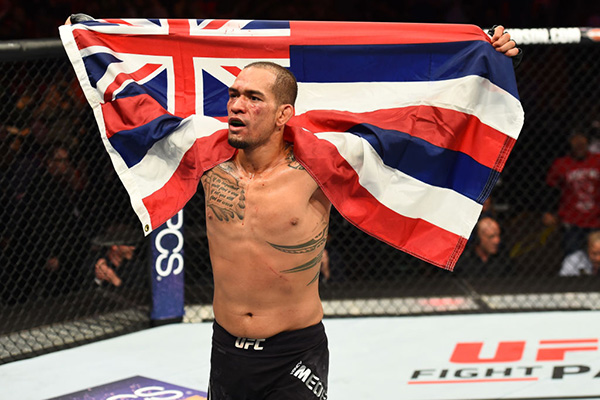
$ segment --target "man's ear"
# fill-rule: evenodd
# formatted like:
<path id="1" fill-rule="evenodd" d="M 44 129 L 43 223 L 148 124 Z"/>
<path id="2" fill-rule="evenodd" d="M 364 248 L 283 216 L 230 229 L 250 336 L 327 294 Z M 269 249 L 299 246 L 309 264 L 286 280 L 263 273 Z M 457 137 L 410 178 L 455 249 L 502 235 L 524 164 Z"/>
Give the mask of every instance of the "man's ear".
<path id="1" fill-rule="evenodd" d="M 285 125 L 294 115 L 295 111 L 293 106 L 290 104 L 285 104 L 280 106 L 279 107 L 279 108 L 277 116 L 277 124 L 281 126 Z"/>

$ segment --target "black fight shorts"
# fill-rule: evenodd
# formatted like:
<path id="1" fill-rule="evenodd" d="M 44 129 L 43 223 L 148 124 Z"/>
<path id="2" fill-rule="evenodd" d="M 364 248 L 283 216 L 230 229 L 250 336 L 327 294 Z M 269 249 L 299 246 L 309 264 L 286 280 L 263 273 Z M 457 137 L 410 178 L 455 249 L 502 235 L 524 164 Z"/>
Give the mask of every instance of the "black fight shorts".
<path id="1" fill-rule="evenodd" d="M 213 326 L 212 348 L 208 400 L 327 400 L 327 382 L 329 362 L 329 355 L 327 337 L 322 323 L 299 330 L 281 333 L 266 339 L 236 338 L 215 322 Z"/>

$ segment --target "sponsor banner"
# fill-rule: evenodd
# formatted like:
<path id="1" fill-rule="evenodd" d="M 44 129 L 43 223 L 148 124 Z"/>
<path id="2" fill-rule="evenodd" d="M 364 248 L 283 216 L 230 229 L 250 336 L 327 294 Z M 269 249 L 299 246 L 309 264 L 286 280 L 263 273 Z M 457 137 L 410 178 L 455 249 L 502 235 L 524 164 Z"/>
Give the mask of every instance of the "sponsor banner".
<path id="1" fill-rule="evenodd" d="M 557 312 L 542 313 L 504 314 L 489 315 L 418 318 L 407 320 L 406 332 L 389 339 L 389 343 L 379 340 L 382 346 L 399 347 L 400 358 L 395 361 L 379 357 L 378 370 L 393 370 L 395 378 L 380 381 L 382 393 L 401 392 L 403 399 L 412 400 L 529 399 L 600 399 L 600 314 L 596 312 L 565 313 Z M 437 336 L 425 335 L 419 336 L 418 332 L 440 332 Z"/>
<path id="2" fill-rule="evenodd" d="M 560 28 L 541 28 L 519 29 L 507 29 L 510 33 L 512 38 L 520 45 L 541 45 L 572 44 L 591 44 L 600 42 L 600 28 L 576 27 L 562 27 Z"/>
<path id="3" fill-rule="evenodd" d="M 51 399 L 48 400 L 123 400 L 127 399 L 150 400 L 166 399 L 173 400 L 207 400 L 207 393 L 193 389 L 187 388 L 148 378 L 139 376 L 129 378 L 80 391 Z"/>
<path id="4" fill-rule="evenodd" d="M 184 315 L 184 266 L 183 247 L 184 243 L 183 230 L 183 209 L 160 227 L 152 232 L 151 237 L 152 261 L 152 308 L 151 317 L 152 321 L 169 320 L 180 318 Z"/>

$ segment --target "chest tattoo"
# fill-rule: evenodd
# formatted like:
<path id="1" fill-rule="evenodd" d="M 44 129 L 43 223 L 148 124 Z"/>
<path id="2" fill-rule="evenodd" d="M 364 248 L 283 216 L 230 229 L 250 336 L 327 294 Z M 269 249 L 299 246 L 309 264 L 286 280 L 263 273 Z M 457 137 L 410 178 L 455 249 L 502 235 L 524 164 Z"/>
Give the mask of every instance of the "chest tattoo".
<path id="1" fill-rule="evenodd" d="M 228 163 L 224 163 L 207 172 L 202 178 L 202 184 L 204 188 L 206 200 L 206 205 L 213 213 L 218 220 L 228 222 L 236 219 L 243 220 L 245 213 L 245 190 L 240 184 L 239 179 L 234 175 L 232 166 Z"/>

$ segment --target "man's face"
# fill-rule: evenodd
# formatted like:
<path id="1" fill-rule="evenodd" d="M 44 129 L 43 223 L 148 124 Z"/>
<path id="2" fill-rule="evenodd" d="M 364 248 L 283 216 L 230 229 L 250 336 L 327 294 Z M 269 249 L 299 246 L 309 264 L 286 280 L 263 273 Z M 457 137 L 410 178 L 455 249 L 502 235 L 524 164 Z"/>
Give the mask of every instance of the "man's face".
<path id="1" fill-rule="evenodd" d="M 501 240 L 501 233 L 500 228 L 497 223 L 490 220 L 488 221 L 483 221 L 479 231 L 479 246 L 486 254 L 491 255 L 498 253 L 499 247 Z"/>
<path id="2" fill-rule="evenodd" d="M 576 134 L 570 138 L 570 142 L 571 150 L 573 157 L 577 159 L 584 159 L 588 152 L 588 147 L 589 143 L 587 137 L 581 134 Z"/>
<path id="3" fill-rule="evenodd" d="M 66 149 L 59 148 L 54 151 L 51 157 L 47 162 L 48 170 L 52 175 L 57 176 L 64 175 L 70 167 L 69 155 Z"/>
<path id="4" fill-rule="evenodd" d="M 598 242 L 593 242 L 588 245 L 588 255 L 592 264 L 594 271 L 597 271 L 600 267 L 600 242 L 596 241 Z"/>
<path id="5" fill-rule="evenodd" d="M 275 74 L 268 69 L 249 67 L 240 73 L 229 90 L 229 100 L 227 104 L 229 128 L 228 141 L 233 147 L 241 149 L 250 149 L 255 148 L 267 142 L 277 127 L 276 120 L 278 105 L 272 90 L 275 80 Z"/>
<path id="6" fill-rule="evenodd" d="M 118 253 L 125 259 L 130 261 L 133 257 L 134 253 L 136 249 L 136 246 L 128 245 L 118 245 L 117 248 Z"/>

